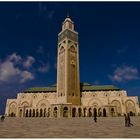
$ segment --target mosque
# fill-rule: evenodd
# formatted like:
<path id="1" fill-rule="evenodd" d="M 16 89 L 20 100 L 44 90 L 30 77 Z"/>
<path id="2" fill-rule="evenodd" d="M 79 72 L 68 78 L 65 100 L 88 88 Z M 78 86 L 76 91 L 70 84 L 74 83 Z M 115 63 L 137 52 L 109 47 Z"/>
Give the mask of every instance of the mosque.
<path id="1" fill-rule="evenodd" d="M 130 113 L 131 116 L 135 116 L 139 115 L 139 104 L 137 96 L 133 96 L 129 97 L 126 91 L 112 85 L 98 86 L 91 85 L 87 83 L 80 83 L 79 66 L 79 53 L 78 36 L 78 32 L 76 32 L 74 28 L 74 24 L 69 15 L 64 21 L 62 25 L 62 29 L 58 36 L 57 72 L 57 84 L 47 87 L 36 87 L 30 88 L 22 92 L 17 94 L 17 99 L 7 99 L 6 109 L 5 111 L 5 115 L 11 117 L 48 117 L 52 118 L 56 117 L 60 118 L 61 117 L 92 117 L 94 113 L 97 113 L 98 117 L 102 116 L 105 117 L 111 116 L 113 117 L 118 116 L 122 116 L 126 113 Z"/>

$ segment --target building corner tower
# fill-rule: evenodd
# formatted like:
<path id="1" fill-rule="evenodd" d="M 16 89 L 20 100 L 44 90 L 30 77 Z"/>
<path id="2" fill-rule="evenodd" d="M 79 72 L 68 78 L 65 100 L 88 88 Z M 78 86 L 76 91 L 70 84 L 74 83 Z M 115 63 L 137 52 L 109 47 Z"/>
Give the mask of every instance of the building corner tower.
<path id="1" fill-rule="evenodd" d="M 68 15 L 67 17 L 63 23 L 62 26 L 62 30 L 58 35 L 58 45 L 57 64 L 57 99 L 58 103 L 62 104 L 66 104 L 69 103 L 73 105 L 80 105 L 80 86 L 79 67 L 79 58 L 78 39 L 78 34 L 74 29 L 74 24 Z"/>

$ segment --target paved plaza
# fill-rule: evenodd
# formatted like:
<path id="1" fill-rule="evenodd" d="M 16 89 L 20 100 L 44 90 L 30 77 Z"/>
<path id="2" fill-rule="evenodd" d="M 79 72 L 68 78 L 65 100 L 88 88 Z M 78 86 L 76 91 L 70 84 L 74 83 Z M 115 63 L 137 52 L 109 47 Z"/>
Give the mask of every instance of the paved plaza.
<path id="1" fill-rule="evenodd" d="M 124 124 L 124 117 L 112 117 L 114 118 L 108 117 L 101 117 L 97 119 L 99 120 L 96 124 L 93 120 L 93 118 L 6 118 L 4 122 L 0 122 L 0 138 L 140 138 L 140 117 L 131 117 L 131 120 L 134 125 L 133 127 L 125 127 Z"/>

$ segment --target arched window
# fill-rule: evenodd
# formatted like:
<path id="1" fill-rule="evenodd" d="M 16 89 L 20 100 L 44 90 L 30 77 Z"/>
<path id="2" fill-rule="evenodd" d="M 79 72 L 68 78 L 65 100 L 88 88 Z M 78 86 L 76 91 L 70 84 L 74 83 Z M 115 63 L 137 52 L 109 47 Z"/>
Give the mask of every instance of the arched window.
<path id="1" fill-rule="evenodd" d="M 71 51 L 74 52 L 75 52 L 75 47 L 72 45 L 70 48 Z"/>

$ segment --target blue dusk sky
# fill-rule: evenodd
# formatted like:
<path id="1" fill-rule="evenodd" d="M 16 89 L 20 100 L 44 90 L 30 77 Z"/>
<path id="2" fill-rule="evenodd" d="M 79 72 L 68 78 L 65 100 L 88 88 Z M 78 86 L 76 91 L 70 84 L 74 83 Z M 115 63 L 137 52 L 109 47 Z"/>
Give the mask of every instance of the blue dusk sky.
<path id="1" fill-rule="evenodd" d="M 56 83 L 57 70 L 56 66 L 57 62 L 57 35 L 61 30 L 62 23 L 65 19 L 68 12 L 75 25 L 75 29 L 79 34 L 80 82 L 87 82 L 93 85 L 114 85 L 122 89 L 127 90 L 129 96 L 140 96 L 140 3 L 125 2 L 11 2 L 13 3 L 5 2 L 1 2 L 0 5 L 0 114 L 3 114 L 5 110 L 6 98 L 16 98 L 17 94 L 31 87 L 42 87 L 51 85 Z"/>

